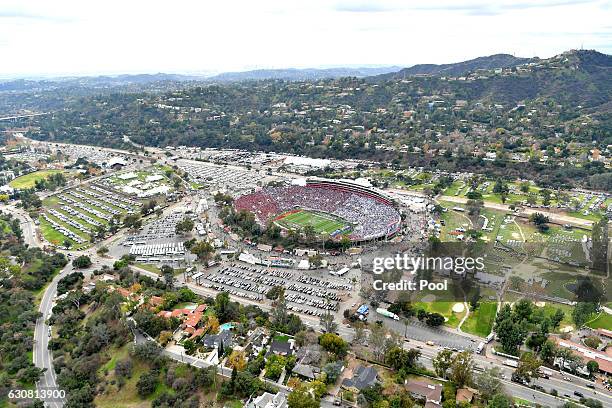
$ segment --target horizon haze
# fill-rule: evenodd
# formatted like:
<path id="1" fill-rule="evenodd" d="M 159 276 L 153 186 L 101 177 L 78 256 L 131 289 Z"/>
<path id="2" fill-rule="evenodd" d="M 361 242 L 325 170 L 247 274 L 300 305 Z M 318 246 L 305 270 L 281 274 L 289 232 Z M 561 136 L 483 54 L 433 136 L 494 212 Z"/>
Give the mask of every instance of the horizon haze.
<path id="1" fill-rule="evenodd" d="M 608 54 L 612 52 L 611 32 L 612 2 L 597 0 L 543 0 L 527 2 L 496 1 L 486 2 L 480 0 L 459 4 L 445 0 L 404 2 L 388 0 L 374 2 L 345 0 L 282 3 L 276 0 L 254 3 L 242 1 L 203 4 L 186 0 L 176 7 L 168 7 L 166 2 L 152 1 L 145 5 L 115 1 L 82 3 L 68 0 L 53 2 L 26 0 L 4 2 L 0 7 L 0 52 L 9 57 L 0 69 L 0 78 L 14 78 L 164 73 L 208 76 L 219 73 L 266 69 L 390 66 L 407 67 L 417 64 L 451 63 L 504 52 L 519 57 L 547 58 L 570 49 L 593 49 Z"/>

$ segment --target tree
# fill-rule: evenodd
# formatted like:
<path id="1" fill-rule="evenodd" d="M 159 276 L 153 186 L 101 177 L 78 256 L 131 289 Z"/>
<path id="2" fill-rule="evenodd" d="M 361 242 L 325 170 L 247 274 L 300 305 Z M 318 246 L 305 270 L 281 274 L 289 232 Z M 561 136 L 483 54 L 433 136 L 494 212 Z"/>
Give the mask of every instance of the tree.
<path id="1" fill-rule="evenodd" d="M 596 304 L 588 302 L 578 302 L 572 311 L 572 318 L 575 324 L 577 329 L 581 328 L 585 324 L 589 318 L 596 310 Z"/>
<path id="2" fill-rule="evenodd" d="M 306 240 L 306 243 L 311 243 L 315 240 L 316 236 L 316 232 L 314 226 L 310 225 L 306 225 L 302 230 L 302 232 Z"/>
<path id="3" fill-rule="evenodd" d="M 489 402 L 486 407 L 489 408 L 511 408 L 515 405 L 514 404 L 513 400 L 509 397 L 503 394 L 499 393 L 499 394 L 494 395 L 492 399 Z"/>
<path id="4" fill-rule="evenodd" d="M 509 305 L 504 305 L 496 317 L 495 330 L 497 337 L 501 344 L 504 352 L 510 354 L 517 355 L 520 347 L 523 343 L 527 334 L 524 320 L 518 317 L 512 310 Z M 517 315 L 523 315 L 526 313 L 528 306 L 521 304 Z"/>
<path id="5" fill-rule="evenodd" d="M 219 321 L 216 316 L 212 315 L 209 315 L 204 326 L 204 328 L 205 332 L 210 333 L 217 333 L 219 329 L 220 323 L 219 325 Z"/>
<path id="6" fill-rule="evenodd" d="M 590 375 L 591 376 L 592 376 L 599 371 L 599 365 L 597 361 L 591 360 L 587 362 L 586 367 Z"/>
<path id="7" fill-rule="evenodd" d="M 339 336 L 333 333 L 325 333 L 319 337 L 319 343 L 322 348 L 327 351 L 333 354 L 338 358 L 342 358 L 346 355 L 348 348 L 348 344 Z"/>
<path id="8" fill-rule="evenodd" d="M 171 266 L 164 264 L 161 268 L 161 273 L 166 284 L 167 288 L 172 288 L 174 285 L 174 270 Z"/>
<path id="9" fill-rule="evenodd" d="M 285 289 L 281 286 L 272 286 L 266 293 L 266 297 L 271 300 L 277 300 L 279 296 L 284 290 Z"/>
<path id="10" fill-rule="evenodd" d="M 77 268 L 81 269 L 90 267 L 92 264 L 91 259 L 88 257 L 90 256 L 82 255 L 73 260 L 72 263 L 75 268 Z"/>
<path id="11" fill-rule="evenodd" d="M 501 369 L 498 367 L 492 367 L 477 375 L 474 382 L 477 389 L 480 391 L 481 397 L 484 401 L 489 401 L 495 395 L 503 392 L 503 385 L 500 379 Z"/>
<path id="12" fill-rule="evenodd" d="M 529 217 L 529 221 L 533 223 L 541 231 L 539 232 L 544 232 L 548 230 L 548 225 L 546 224 L 550 222 L 550 221 L 549 217 L 544 215 L 544 214 L 538 212 L 531 214 Z"/>
<path id="13" fill-rule="evenodd" d="M 443 349 L 435 356 L 432 362 L 434 369 L 437 375 L 445 379 L 447 378 L 447 373 L 452 364 L 453 360 L 453 355 L 452 351 L 447 349 Z"/>
<path id="14" fill-rule="evenodd" d="M 483 201 L 479 199 L 468 199 L 466 206 L 467 211 L 470 216 L 476 217 L 480 215 L 480 212 L 484 205 Z"/>
<path id="15" fill-rule="evenodd" d="M 566 365 L 570 367 L 571 370 L 575 369 L 577 365 L 581 360 L 578 355 L 574 354 L 572 350 L 564 347 L 559 347 L 556 352 L 556 356 L 560 361 L 560 369 L 562 370 L 567 369 Z"/>
<path id="16" fill-rule="evenodd" d="M 539 376 L 539 372 L 538 370 L 541 365 L 541 363 L 533 353 L 525 352 L 521 357 L 517 368 L 514 373 L 521 378 L 529 382 L 533 379 L 537 379 Z"/>
<path id="17" fill-rule="evenodd" d="M 138 394 L 142 397 L 145 397 L 153 393 L 159 382 L 159 376 L 157 371 L 148 371 L 150 372 L 143 373 L 140 377 L 136 385 Z"/>
<path id="18" fill-rule="evenodd" d="M 288 320 L 288 314 L 286 300 L 285 301 L 284 287 L 279 292 L 278 298 L 276 302 L 274 307 L 271 312 L 272 322 L 278 327 L 282 330 L 286 324 Z"/>
<path id="19" fill-rule="evenodd" d="M 603 408 L 603 404 L 601 401 L 593 399 L 594 398 L 587 398 L 582 401 L 581 399 L 581 401 L 582 403 L 589 408 Z"/>
<path id="20" fill-rule="evenodd" d="M 285 357 L 274 354 L 269 356 L 266 362 L 265 367 L 265 377 L 273 380 L 277 380 L 281 375 L 286 362 Z"/>
<path id="21" fill-rule="evenodd" d="M 564 318 L 565 314 L 561 309 L 557 309 L 553 316 L 551 318 L 551 324 L 553 329 L 557 329 Z"/>
<path id="22" fill-rule="evenodd" d="M 229 296 L 228 292 L 221 292 L 216 296 L 214 305 L 217 317 L 220 322 L 226 322 L 231 321 L 236 319 L 238 315 L 238 306 L 235 302 L 231 302 Z"/>
<path id="23" fill-rule="evenodd" d="M 295 389 L 288 395 L 287 399 L 288 407 L 291 408 L 319 408 L 319 402 L 306 388 L 301 387 L 296 389 Z"/>
<path id="24" fill-rule="evenodd" d="M 556 344 L 549 340 L 547 340 L 542 346 L 540 350 L 540 357 L 542 361 L 549 365 L 552 365 L 557 354 L 557 348 Z"/>
<path id="25" fill-rule="evenodd" d="M 178 234 L 184 234 L 192 231 L 194 227 L 194 222 L 191 218 L 185 217 L 183 220 L 178 222 L 175 227 L 175 233 Z"/>
<path id="26" fill-rule="evenodd" d="M 162 331 L 159 336 L 159 343 L 163 346 L 167 345 L 168 343 L 172 338 L 172 332 L 170 331 Z"/>
<path id="27" fill-rule="evenodd" d="M 323 258 L 320 254 L 317 254 L 310 256 L 308 259 L 311 266 L 315 269 L 320 268 L 323 263 Z"/>
<path id="28" fill-rule="evenodd" d="M 383 359 L 384 355 L 386 335 L 387 334 L 384 326 L 378 325 L 374 325 L 370 330 L 370 334 L 368 339 L 370 348 L 372 351 L 375 359 L 379 360 L 379 361 Z"/>
<path id="29" fill-rule="evenodd" d="M 608 218 L 604 216 L 601 220 L 593 225 L 592 234 L 591 267 L 594 272 L 602 274 L 606 274 L 607 268 L 608 260 L 609 222 Z"/>
<path id="30" fill-rule="evenodd" d="M 454 356 L 451 364 L 449 377 L 454 383 L 457 387 L 461 387 L 472 384 L 472 375 L 474 370 L 473 355 L 469 352 L 465 351 L 457 354 Z"/>
<path id="31" fill-rule="evenodd" d="M 355 332 L 355 334 L 353 340 L 356 344 L 363 344 L 366 339 L 367 335 L 364 323 L 363 323 L 359 321 L 353 325 Z"/>
<path id="32" fill-rule="evenodd" d="M 33 383 L 37 382 L 46 369 L 40 369 L 34 366 L 29 366 L 18 371 L 17 376 L 18 380 L 23 383 Z"/>
<path id="33" fill-rule="evenodd" d="M 109 251 L 108 247 L 104 246 L 102 246 L 97 250 L 97 254 L 101 256 L 105 256 Z"/>
<path id="34" fill-rule="evenodd" d="M 197 242 L 190 247 L 190 252 L 196 255 L 199 261 L 206 263 L 210 260 L 215 251 L 213 246 L 206 240 L 202 240 Z"/>
<path id="35" fill-rule="evenodd" d="M 132 373 L 133 364 L 131 359 L 127 358 L 126 359 L 118 361 L 117 362 L 114 369 L 115 375 L 120 377 L 129 378 L 131 377 Z"/>
<path id="36" fill-rule="evenodd" d="M 325 365 L 322 370 L 325 374 L 325 380 L 327 384 L 334 384 L 342 372 L 343 364 L 340 360 L 335 362 L 330 362 Z"/>
<path id="37" fill-rule="evenodd" d="M 197 344 L 193 341 L 189 339 L 183 342 L 183 346 L 187 355 L 193 355 L 197 349 Z"/>
<path id="38" fill-rule="evenodd" d="M 329 333 L 329 332 L 334 333 L 337 329 L 338 325 L 335 321 L 334 317 L 331 312 L 331 308 L 326 308 L 326 309 L 322 314 L 320 318 L 320 324 L 322 328 L 323 331 Z M 329 304 L 327 300 L 326 299 L 327 304 Z"/>
<path id="39" fill-rule="evenodd" d="M 520 183 L 520 191 L 524 193 L 528 193 L 530 189 L 530 183 L 527 181 Z"/>
<path id="40" fill-rule="evenodd" d="M 385 361 L 390 365 L 397 371 L 403 370 L 408 370 L 414 368 L 421 354 L 419 350 L 415 349 L 405 350 L 403 348 L 395 346 L 390 348 L 385 355 Z"/>
<path id="41" fill-rule="evenodd" d="M 438 313 L 434 312 L 435 313 L 430 313 L 427 315 L 426 324 L 429 326 L 436 327 L 442 325 L 444 322 L 444 316 Z"/>
<path id="42" fill-rule="evenodd" d="M 234 368 L 238 371 L 243 371 L 246 367 L 247 362 L 246 360 L 244 351 L 238 350 L 233 350 L 228 359 L 228 365 L 233 368 Z"/>

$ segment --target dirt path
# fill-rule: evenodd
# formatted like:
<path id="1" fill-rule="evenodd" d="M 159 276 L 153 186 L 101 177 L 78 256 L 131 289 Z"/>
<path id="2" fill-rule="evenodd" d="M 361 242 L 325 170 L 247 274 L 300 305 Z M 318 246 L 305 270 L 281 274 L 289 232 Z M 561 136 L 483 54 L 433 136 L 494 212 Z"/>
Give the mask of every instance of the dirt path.
<path id="1" fill-rule="evenodd" d="M 468 303 L 464 301 L 464 305 L 466 312 L 464 317 L 462 318 L 457 327 L 457 331 L 461 333 L 463 333 L 462 329 L 461 328 L 465 321 L 466 321 L 470 314 L 470 311 Z"/>

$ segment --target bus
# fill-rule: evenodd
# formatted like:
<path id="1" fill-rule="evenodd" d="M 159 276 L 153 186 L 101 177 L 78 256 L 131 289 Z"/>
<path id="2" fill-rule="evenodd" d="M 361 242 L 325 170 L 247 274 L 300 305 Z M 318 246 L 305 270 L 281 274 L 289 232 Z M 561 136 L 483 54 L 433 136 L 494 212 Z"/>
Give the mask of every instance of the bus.
<path id="1" fill-rule="evenodd" d="M 519 362 L 515 360 L 509 359 L 505 359 L 502 363 L 502 364 L 510 367 L 517 368 L 519 364 Z"/>
<path id="2" fill-rule="evenodd" d="M 477 347 L 476 349 L 476 353 L 479 354 L 481 354 L 483 351 L 485 347 L 485 343 L 484 342 L 480 342 Z"/>

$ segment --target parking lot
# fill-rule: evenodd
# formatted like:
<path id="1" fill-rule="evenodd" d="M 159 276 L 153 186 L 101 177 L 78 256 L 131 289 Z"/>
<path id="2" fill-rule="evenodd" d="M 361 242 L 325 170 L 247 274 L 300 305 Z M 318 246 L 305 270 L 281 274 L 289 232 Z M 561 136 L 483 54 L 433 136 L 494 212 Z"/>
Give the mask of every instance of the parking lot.
<path id="1" fill-rule="evenodd" d="M 193 272 L 190 278 L 198 285 L 220 291 L 226 291 L 236 296 L 258 301 L 264 301 L 267 291 L 276 286 L 281 286 L 285 288 L 285 298 L 289 310 L 314 316 L 321 316 L 325 310 L 337 311 L 340 303 L 352 289 L 352 285 L 344 278 L 322 278 L 306 275 L 302 272 L 287 269 L 258 267 L 240 263 L 233 263 L 225 266 L 221 266 L 205 272 Z"/>
<path id="2" fill-rule="evenodd" d="M 190 179 L 206 186 L 222 189 L 230 189 L 234 191 L 241 191 L 250 189 L 255 187 L 264 177 L 256 172 L 243 169 L 227 167 L 206 163 L 187 160 L 179 160 L 177 163 L 179 168 L 189 174 Z"/>

